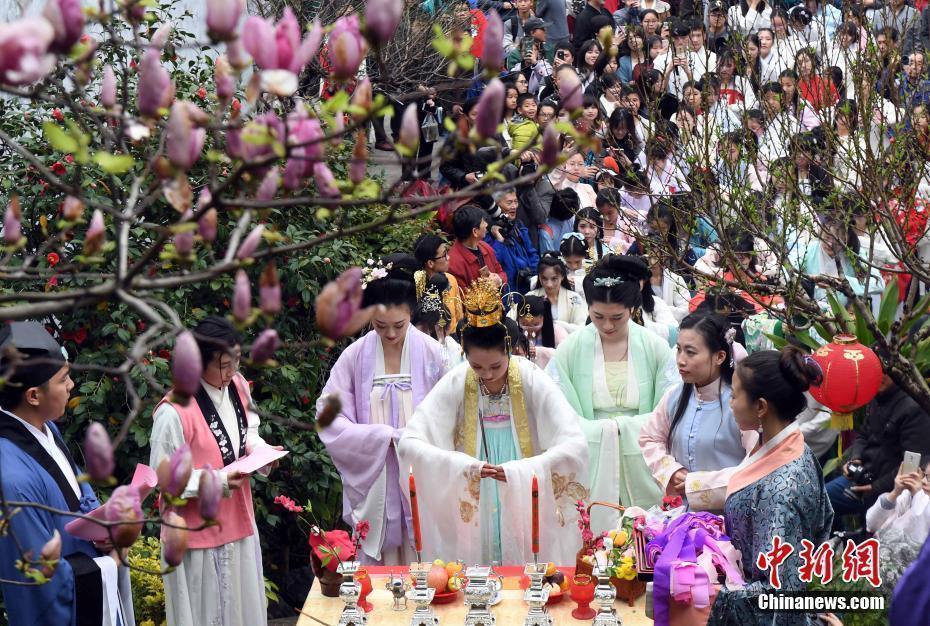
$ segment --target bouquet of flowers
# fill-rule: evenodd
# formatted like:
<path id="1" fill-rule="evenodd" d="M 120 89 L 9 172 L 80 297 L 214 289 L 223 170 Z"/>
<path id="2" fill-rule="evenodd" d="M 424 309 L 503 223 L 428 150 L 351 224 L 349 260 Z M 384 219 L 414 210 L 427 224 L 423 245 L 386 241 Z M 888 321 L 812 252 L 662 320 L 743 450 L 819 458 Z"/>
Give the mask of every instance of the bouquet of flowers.
<path id="1" fill-rule="evenodd" d="M 340 563 L 354 559 L 358 553 L 361 542 L 365 540 L 370 529 L 370 523 L 366 520 L 361 520 L 356 524 L 352 537 L 346 530 L 337 530 L 323 531 L 314 518 L 310 504 L 303 506 L 299 505 L 292 499 L 285 495 L 277 495 L 273 502 L 289 512 L 297 514 L 298 521 L 307 524 L 309 532 L 309 544 L 315 557 L 326 570 L 335 573 Z M 311 521 L 304 520 L 303 515 L 309 516 Z"/>

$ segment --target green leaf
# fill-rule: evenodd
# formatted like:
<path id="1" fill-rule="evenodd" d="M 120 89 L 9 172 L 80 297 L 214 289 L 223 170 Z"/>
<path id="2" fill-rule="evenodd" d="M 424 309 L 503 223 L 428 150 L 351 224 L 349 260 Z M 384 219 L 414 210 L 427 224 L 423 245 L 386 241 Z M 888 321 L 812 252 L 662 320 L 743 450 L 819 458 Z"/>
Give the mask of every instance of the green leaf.
<path id="1" fill-rule="evenodd" d="M 827 343 L 831 341 L 833 337 L 825 327 L 820 323 L 814 323 L 812 326 L 815 331 L 823 340 Z"/>
<path id="2" fill-rule="evenodd" d="M 76 152 L 79 146 L 77 141 L 64 130 L 51 121 L 43 123 L 43 132 L 54 149 L 60 152 L 67 153 L 71 153 Z"/>
<path id="3" fill-rule="evenodd" d="M 827 293 L 828 302 L 835 317 L 838 322 L 852 321 L 852 317 L 844 306 L 841 304 L 832 290 L 828 290 Z M 828 336 L 827 341 L 831 340 Z M 844 330 L 848 330 L 845 327 Z"/>
<path id="4" fill-rule="evenodd" d="M 899 293 L 897 280 L 891 280 L 886 287 L 885 291 L 882 296 L 877 322 L 878 328 L 883 335 L 887 334 L 894 319 L 898 307 Z"/>
<path id="5" fill-rule="evenodd" d="M 781 349 L 788 344 L 787 339 L 783 337 L 769 333 L 764 333 L 767 338 L 772 342 L 773 346 L 777 351 Z"/>
<path id="6" fill-rule="evenodd" d="M 104 171 L 113 175 L 123 174 L 131 170 L 135 164 L 133 157 L 126 155 L 115 155 L 105 152 L 98 152 L 94 154 L 93 161 Z"/>
<path id="7" fill-rule="evenodd" d="M 328 114 L 333 115 L 340 111 L 344 111 L 349 103 L 350 97 L 343 89 L 333 95 L 333 97 L 326 101 L 323 108 Z"/>
<path id="8" fill-rule="evenodd" d="M 855 318 L 855 330 L 858 341 L 864 345 L 873 345 L 875 341 L 874 335 L 868 326 L 866 321 L 862 315 L 857 314 Z"/>
<path id="9" fill-rule="evenodd" d="M 839 457 L 833 457 L 827 461 L 824 465 L 822 469 L 823 476 L 827 476 L 831 474 L 838 466 L 842 459 Z"/>

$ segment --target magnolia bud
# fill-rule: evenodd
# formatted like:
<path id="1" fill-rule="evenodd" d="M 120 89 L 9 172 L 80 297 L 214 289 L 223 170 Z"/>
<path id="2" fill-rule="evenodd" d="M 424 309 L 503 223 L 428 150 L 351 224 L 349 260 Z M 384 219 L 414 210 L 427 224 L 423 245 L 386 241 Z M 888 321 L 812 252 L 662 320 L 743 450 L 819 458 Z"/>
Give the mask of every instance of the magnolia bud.
<path id="1" fill-rule="evenodd" d="M 559 91 L 563 110 L 574 111 L 583 107 L 583 88 L 577 73 L 573 71 L 568 71 L 561 74 Z"/>
<path id="2" fill-rule="evenodd" d="M 189 397 L 195 395 L 199 388 L 202 371 L 202 363 L 200 350 L 194 337 L 190 331 L 183 331 L 178 337 L 172 356 L 172 373 L 174 390 Z"/>
<path id="3" fill-rule="evenodd" d="M 420 125 L 417 114 L 417 105 L 411 104 L 406 107 L 402 116 L 398 140 L 398 144 L 407 150 L 410 157 L 414 157 L 420 142 Z"/>
<path id="4" fill-rule="evenodd" d="M 41 573 L 47 578 L 52 578 L 56 570 L 61 557 L 62 539 L 59 531 L 57 529 L 53 531 L 53 536 L 42 547 L 39 557 L 39 560 L 48 562 L 40 567 Z"/>
<path id="5" fill-rule="evenodd" d="M 257 364 L 261 364 L 265 362 L 270 358 L 280 345 L 280 343 L 277 331 L 273 329 L 264 329 L 260 334 L 251 347 L 250 357 L 253 363 Z"/>
<path id="6" fill-rule="evenodd" d="M 21 209 L 18 197 L 13 196 L 10 201 L 7 207 L 4 215 L 3 228 L 4 243 L 8 245 L 15 245 L 22 239 L 21 218 Z"/>
<path id="7" fill-rule="evenodd" d="M 404 0 L 368 0 L 365 16 L 365 26 L 369 41 L 376 46 L 382 46 L 386 44 L 392 39 L 402 17 L 404 9 Z"/>
<path id="8" fill-rule="evenodd" d="M 215 41 L 226 41 L 236 37 L 236 30 L 245 6 L 244 0 L 206 0 L 206 23 L 209 36 Z"/>
<path id="9" fill-rule="evenodd" d="M 106 521 L 117 524 L 109 527 L 109 533 L 115 547 L 126 548 L 132 546 L 138 538 L 142 530 L 144 517 L 142 512 L 140 495 L 137 486 L 121 486 L 116 488 L 106 504 Z"/>
<path id="10" fill-rule="evenodd" d="M 178 566 L 182 561 L 187 550 L 188 540 L 188 533 L 186 521 L 179 515 L 173 511 L 169 511 L 164 518 L 165 523 L 162 528 L 162 557 L 169 566 L 174 567 Z"/>
<path id="11" fill-rule="evenodd" d="M 198 498 L 199 512 L 201 517 L 205 520 L 214 520 L 217 516 L 223 495 L 223 485 L 222 478 L 219 472 L 212 469 L 211 465 L 207 464 L 202 470 L 199 483 Z"/>
<path id="12" fill-rule="evenodd" d="M 342 405 L 340 397 L 337 393 L 331 393 L 321 397 L 317 405 L 318 412 L 316 417 L 317 427 L 321 429 L 329 426 L 335 419 L 342 410 Z"/>
<path id="13" fill-rule="evenodd" d="M 67 221 L 74 222 L 80 219 L 84 212 L 85 205 L 81 200 L 73 196 L 67 196 L 62 205 L 62 216 Z"/>
<path id="14" fill-rule="evenodd" d="M 101 103 L 106 109 L 111 109 L 116 105 L 117 91 L 116 80 L 114 72 L 110 64 L 104 65 L 101 87 L 101 93 L 100 97 Z"/>
<path id="15" fill-rule="evenodd" d="M 255 252 L 258 246 L 261 241 L 265 226 L 259 223 L 249 234 L 242 243 L 239 248 L 236 255 L 237 259 L 243 259 L 250 258 Z"/>
<path id="16" fill-rule="evenodd" d="M 317 162 L 314 166 L 313 172 L 317 190 L 323 197 L 338 197 L 341 195 L 339 190 L 335 183 L 335 179 L 331 171 L 325 163 Z"/>
<path id="17" fill-rule="evenodd" d="M 364 181 L 366 176 L 368 155 L 367 141 L 364 132 L 360 130 L 357 134 L 357 137 L 349 167 L 349 178 L 351 182 L 357 185 Z"/>
<path id="18" fill-rule="evenodd" d="M 113 447 L 108 433 L 101 423 L 94 421 L 87 428 L 83 447 L 87 474 L 95 481 L 104 481 L 111 477 L 115 465 Z"/>
<path id="19" fill-rule="evenodd" d="M 474 127 L 479 137 L 486 139 L 494 136 L 502 119 L 505 96 L 505 88 L 503 84 L 498 78 L 494 78 L 488 84 L 481 96 L 477 105 L 477 114 Z"/>
<path id="20" fill-rule="evenodd" d="M 265 267 L 259 279 L 260 295 L 260 307 L 263 313 L 267 315 L 272 315 L 279 312 L 281 308 L 281 289 L 276 268 L 274 263 L 268 263 Z"/>
<path id="21" fill-rule="evenodd" d="M 256 199 L 265 202 L 274 198 L 281 184 L 281 176 L 279 168 L 276 166 L 269 170 L 263 179 L 256 193 Z"/>
<path id="22" fill-rule="evenodd" d="M 219 56 L 216 61 L 214 67 L 214 77 L 217 97 L 221 102 L 225 102 L 229 100 L 233 97 L 235 90 L 235 82 L 229 62 L 226 56 Z"/>
<path id="23" fill-rule="evenodd" d="M 157 29 L 151 39 L 151 45 L 158 49 L 163 49 L 167 43 L 173 29 L 173 22 L 167 22 Z"/>
<path id="24" fill-rule="evenodd" d="M 372 91 L 371 82 L 367 76 L 357 84 L 351 98 L 351 104 L 357 106 L 365 111 L 369 111 L 372 105 Z M 354 114 L 353 119 L 358 121 L 364 118 L 364 114 Z"/>
<path id="25" fill-rule="evenodd" d="M 187 487 L 192 471 L 192 454 L 189 444 L 185 444 L 177 448 L 171 456 L 162 460 L 159 464 L 157 469 L 158 485 L 160 490 L 174 497 L 181 497 Z"/>
<path id="26" fill-rule="evenodd" d="M 249 279 L 245 271 L 240 269 L 236 274 L 234 286 L 234 292 L 232 302 L 232 311 L 235 318 L 240 322 L 244 322 L 251 315 L 251 289 Z"/>
<path id="27" fill-rule="evenodd" d="M 560 149 L 559 142 L 559 133 L 552 124 L 548 124 L 543 134 L 542 143 L 542 149 L 540 159 L 541 163 L 551 168 L 556 166 L 558 162 Z"/>
<path id="28" fill-rule="evenodd" d="M 497 11 L 492 9 L 487 18 L 484 34 L 484 45 L 482 55 L 482 61 L 484 66 L 496 72 L 500 70 L 503 65 L 504 58 L 503 43 L 504 29 L 502 20 Z"/>
<path id="29" fill-rule="evenodd" d="M 85 256 L 92 256 L 101 251 L 105 242 L 105 226 L 102 212 L 97 208 L 92 215 L 91 221 L 85 236 L 84 243 L 83 252 Z"/>

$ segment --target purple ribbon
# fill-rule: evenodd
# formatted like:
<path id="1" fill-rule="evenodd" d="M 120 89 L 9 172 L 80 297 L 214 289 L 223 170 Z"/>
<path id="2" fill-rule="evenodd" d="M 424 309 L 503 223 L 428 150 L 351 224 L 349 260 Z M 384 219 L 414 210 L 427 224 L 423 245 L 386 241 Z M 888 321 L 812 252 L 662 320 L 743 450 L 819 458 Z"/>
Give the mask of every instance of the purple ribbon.
<path id="1" fill-rule="evenodd" d="M 656 626 L 667 626 L 670 622 L 670 599 L 692 603 L 699 608 L 709 606 L 716 578 L 710 579 L 708 569 L 712 566 L 718 567 L 726 573 L 728 580 L 742 584 L 742 577 L 720 542 L 729 542 L 729 537 L 725 534 L 722 517 L 705 512 L 684 514 L 668 523 L 664 531 L 647 545 L 647 560 L 654 562 L 654 618 Z"/>
<path id="2" fill-rule="evenodd" d="M 387 380 L 383 382 L 383 388 L 381 396 L 382 401 L 389 396 L 390 405 L 391 425 L 394 428 L 398 428 L 399 416 L 399 404 L 400 400 L 397 396 L 399 391 L 408 391 L 413 389 L 409 380 Z"/>

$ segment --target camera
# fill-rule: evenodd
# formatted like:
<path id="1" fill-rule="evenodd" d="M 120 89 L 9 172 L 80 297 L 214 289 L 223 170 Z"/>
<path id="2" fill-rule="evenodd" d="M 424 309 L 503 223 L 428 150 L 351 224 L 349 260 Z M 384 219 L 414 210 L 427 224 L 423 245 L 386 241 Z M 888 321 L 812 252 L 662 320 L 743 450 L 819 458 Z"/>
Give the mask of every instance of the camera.
<path id="1" fill-rule="evenodd" d="M 847 470 L 847 477 L 853 484 L 861 486 L 871 484 L 875 478 L 871 472 L 866 470 L 864 466 L 858 463 L 848 463 L 846 468 Z"/>

